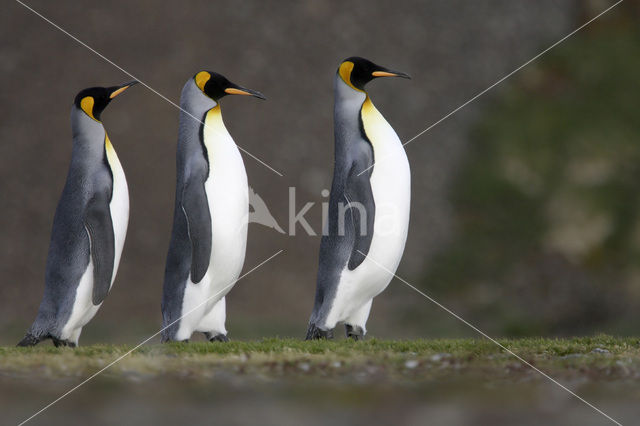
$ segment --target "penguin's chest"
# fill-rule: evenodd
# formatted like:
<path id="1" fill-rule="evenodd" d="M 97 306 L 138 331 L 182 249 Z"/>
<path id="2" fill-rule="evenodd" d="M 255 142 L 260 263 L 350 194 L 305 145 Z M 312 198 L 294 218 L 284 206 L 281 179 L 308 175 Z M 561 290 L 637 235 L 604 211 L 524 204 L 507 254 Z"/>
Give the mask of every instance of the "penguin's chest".
<path id="1" fill-rule="evenodd" d="M 220 281 L 224 285 L 237 278 L 243 266 L 246 246 L 249 207 L 247 178 L 243 162 L 239 151 L 229 136 L 226 144 L 218 142 L 210 155 L 210 173 L 205 185 L 212 225 L 212 250 L 209 271 L 214 273 L 211 278 L 215 281 Z"/>
<path id="2" fill-rule="evenodd" d="M 203 134 L 209 162 L 209 175 L 205 183 L 205 187 L 211 219 L 211 231 L 212 244 L 211 257 L 208 270 L 202 282 L 194 285 L 202 287 L 200 291 L 204 297 L 216 296 L 211 301 L 212 305 L 230 290 L 230 285 L 237 279 L 243 266 L 246 248 L 249 209 L 247 176 L 241 156 L 233 140 L 224 127 L 206 125 Z"/>
<path id="3" fill-rule="evenodd" d="M 113 285 L 118 269 L 125 240 L 128 226 L 129 212 L 129 197 L 127 181 L 123 169 L 115 151 L 108 141 L 107 150 L 107 156 L 112 173 L 113 178 L 112 197 L 110 204 L 110 210 L 113 226 L 115 247 L 114 266 L 111 285 Z"/>
<path id="4" fill-rule="evenodd" d="M 232 288 L 242 269 L 245 255 L 248 221 L 248 185 L 243 161 L 237 148 L 231 137 L 223 127 L 209 126 L 205 120 L 204 140 L 209 162 L 209 175 L 205 183 L 205 187 L 211 219 L 211 230 L 212 246 L 211 257 L 208 269 L 200 283 L 193 283 L 189 278 L 186 284 L 182 306 L 182 317 L 177 335 L 178 340 L 188 339 L 192 332 L 201 328 L 203 319 L 212 312 L 214 307 Z"/>
<path id="5" fill-rule="evenodd" d="M 375 164 L 370 178 L 370 182 L 376 208 L 372 242 L 368 255 L 371 259 L 362 263 L 370 274 L 378 275 L 381 271 L 381 267 L 375 264 L 374 260 L 390 271 L 395 272 L 403 253 L 408 231 L 410 207 L 410 171 L 407 157 L 400 141 L 394 131 L 385 121 L 372 129 L 370 138 L 374 149 Z"/>
<path id="6" fill-rule="evenodd" d="M 347 264 L 343 269 L 338 290 L 345 302 L 344 310 L 349 311 L 358 307 L 384 290 L 392 278 L 400 262 L 403 253 L 408 231 L 410 204 L 410 170 L 405 151 L 398 137 L 393 129 L 372 105 L 367 109 L 366 101 L 363 110 L 363 127 L 373 147 L 375 164 L 370 178 L 370 182 L 375 205 L 375 216 L 372 241 L 367 257 L 355 270 L 349 270 Z"/>

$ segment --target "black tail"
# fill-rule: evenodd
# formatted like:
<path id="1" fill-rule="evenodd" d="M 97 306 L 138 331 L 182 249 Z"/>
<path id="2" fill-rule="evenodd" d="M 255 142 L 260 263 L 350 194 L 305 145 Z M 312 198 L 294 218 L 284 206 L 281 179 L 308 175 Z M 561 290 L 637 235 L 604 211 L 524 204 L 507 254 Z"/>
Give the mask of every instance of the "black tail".
<path id="1" fill-rule="evenodd" d="M 43 339 L 37 337 L 30 333 L 27 333 L 23 339 L 16 345 L 19 347 L 29 347 L 37 345 Z"/>
<path id="2" fill-rule="evenodd" d="M 305 339 L 306 340 L 330 339 L 333 339 L 333 330 L 323 330 L 319 328 L 314 324 L 310 323 Z"/>

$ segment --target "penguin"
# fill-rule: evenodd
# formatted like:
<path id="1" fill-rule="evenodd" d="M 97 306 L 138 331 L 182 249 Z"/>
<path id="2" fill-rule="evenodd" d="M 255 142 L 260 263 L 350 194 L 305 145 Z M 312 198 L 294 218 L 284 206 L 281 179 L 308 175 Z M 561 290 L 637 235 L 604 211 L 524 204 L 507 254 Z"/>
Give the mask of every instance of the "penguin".
<path id="1" fill-rule="evenodd" d="M 87 88 L 78 93 L 71 108 L 71 122 L 73 141 L 71 160 L 65 185 L 55 212 L 46 266 L 44 295 L 34 322 L 18 346 L 32 346 L 49 337 L 56 346 L 77 346 L 82 329 L 94 317 L 111 288 L 115 279 L 127 231 L 129 212 L 129 201 L 128 188 L 124 172 L 115 150 L 101 121 L 101 114 L 111 100 L 138 82 L 132 81 L 117 86 Z"/>
<path id="2" fill-rule="evenodd" d="M 202 332 L 209 341 L 227 341 L 225 296 L 238 278 L 244 263 L 249 212 L 249 193 L 246 172 L 239 150 L 224 124 L 221 113 L 220 100 L 227 95 L 247 95 L 266 100 L 261 93 L 236 85 L 220 74 L 209 71 L 200 71 L 187 81 L 181 93 L 178 142 L 176 159 L 177 175 L 173 228 L 166 263 L 162 302 L 162 341 L 188 341 L 194 332 Z"/>
<path id="3" fill-rule="evenodd" d="M 373 298 L 382 292 L 390 282 L 401 260 L 408 231 L 410 207 L 410 168 L 404 148 L 395 131 L 375 107 L 365 89 L 365 85 L 375 78 L 386 77 L 410 78 L 407 74 L 385 68 L 361 57 L 349 57 L 340 64 L 335 76 L 334 91 L 334 122 L 335 156 L 334 174 L 330 193 L 328 229 L 321 239 L 315 300 L 305 339 L 333 338 L 333 330 L 338 322 L 344 322 L 347 337 L 356 340 L 364 338 Z"/>

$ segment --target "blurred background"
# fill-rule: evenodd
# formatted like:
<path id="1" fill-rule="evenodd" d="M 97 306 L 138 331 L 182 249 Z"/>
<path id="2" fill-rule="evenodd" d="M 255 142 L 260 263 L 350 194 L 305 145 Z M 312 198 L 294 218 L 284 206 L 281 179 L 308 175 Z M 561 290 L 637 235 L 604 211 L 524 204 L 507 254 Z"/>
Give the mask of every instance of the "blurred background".
<path id="1" fill-rule="evenodd" d="M 640 153 L 636 102 L 640 87 L 640 6 L 629 0 L 405 147 L 412 169 L 412 211 L 409 240 L 398 274 L 493 336 L 590 334 L 594 333 L 637 334 L 640 304 Z M 269 101 L 225 97 L 222 106 L 226 125 L 238 144 L 285 175 L 281 177 L 244 155 L 249 181 L 284 230 L 288 223 L 288 187 L 296 187 L 297 211 L 307 202 L 315 202 L 306 217 L 316 230 L 321 229 L 321 191 L 330 187 L 333 167 L 332 88 L 335 69 L 341 59 L 355 54 L 412 75 L 413 79 L 376 81 L 368 87 L 373 101 L 404 142 L 614 3 L 610 1 L 544 0 L 345 2 L 190 2 L 114 1 L 81 6 L 77 3 L 31 0 L 28 4 L 176 103 L 185 81 L 201 68 L 218 71 L 237 83 L 263 92 Z M 53 214 L 66 177 L 71 148 L 69 109 L 76 92 L 88 86 L 118 84 L 130 78 L 17 3 L 7 1 L 0 16 L 0 251 L 0 344 L 15 344 L 33 321 L 43 292 L 45 263 Z M 159 330 L 161 289 L 173 211 L 178 110 L 150 91 L 138 85 L 111 104 L 102 117 L 128 177 L 131 201 L 129 231 L 116 283 L 98 315 L 83 331 L 82 342 L 131 343 Z M 251 224 L 245 272 L 280 249 L 285 252 L 239 282 L 228 296 L 228 328 L 231 339 L 249 339 L 269 335 L 303 337 L 313 301 L 320 236 L 308 236 L 300 226 L 294 236 L 281 235 L 268 227 Z M 372 336 L 394 338 L 472 335 L 464 326 L 396 280 L 375 300 L 368 327 Z"/>

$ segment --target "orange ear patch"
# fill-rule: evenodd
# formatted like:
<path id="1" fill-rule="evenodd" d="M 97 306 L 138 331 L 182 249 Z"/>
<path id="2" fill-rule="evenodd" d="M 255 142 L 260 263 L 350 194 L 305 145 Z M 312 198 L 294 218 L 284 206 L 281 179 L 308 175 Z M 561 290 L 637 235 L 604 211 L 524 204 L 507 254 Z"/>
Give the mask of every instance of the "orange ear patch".
<path id="1" fill-rule="evenodd" d="M 202 71 L 197 73 L 194 79 L 196 84 L 198 88 L 204 92 L 204 87 L 211 77 L 210 73 L 209 73 L 205 71 Z"/>
<path id="2" fill-rule="evenodd" d="M 350 61 L 344 61 L 340 66 L 338 72 L 343 81 L 349 86 L 355 90 L 360 91 L 362 90 L 357 89 L 351 82 L 351 81 L 350 77 L 354 67 L 354 63 Z"/>
<path id="3" fill-rule="evenodd" d="M 80 106 L 83 111 L 94 120 L 99 121 L 94 117 L 93 112 L 94 102 L 95 104 L 94 97 L 88 96 L 83 98 L 80 102 Z"/>

